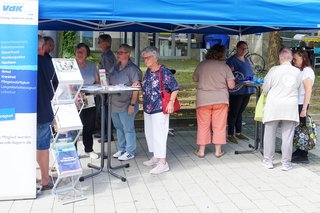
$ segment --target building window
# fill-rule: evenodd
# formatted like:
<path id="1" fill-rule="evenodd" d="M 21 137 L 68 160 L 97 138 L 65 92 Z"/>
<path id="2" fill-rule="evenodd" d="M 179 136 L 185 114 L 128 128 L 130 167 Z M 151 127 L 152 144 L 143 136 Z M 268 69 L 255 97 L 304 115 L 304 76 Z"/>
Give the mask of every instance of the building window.
<path id="1" fill-rule="evenodd" d="M 120 34 L 121 44 L 127 44 L 131 46 L 133 49 L 135 46 L 135 34 L 131 32 L 121 32 Z"/>
<path id="2" fill-rule="evenodd" d="M 184 33 L 178 33 L 180 34 L 176 34 L 175 39 L 176 44 L 175 46 L 176 56 L 188 56 L 188 34 Z"/>
<path id="3" fill-rule="evenodd" d="M 80 31 L 78 32 L 77 33 L 78 37 L 79 35 L 79 41 L 88 45 L 90 49 L 93 49 L 94 47 L 94 39 L 93 32 L 91 31 Z"/>
<path id="4" fill-rule="evenodd" d="M 164 32 L 162 33 L 150 33 L 148 34 L 149 44 L 153 46 L 157 46 L 159 49 L 160 57 L 173 57 L 177 58 L 182 57 L 189 57 L 189 53 L 188 51 L 190 48 L 191 41 L 189 41 L 189 37 L 188 34 L 184 33 L 168 33 Z"/>

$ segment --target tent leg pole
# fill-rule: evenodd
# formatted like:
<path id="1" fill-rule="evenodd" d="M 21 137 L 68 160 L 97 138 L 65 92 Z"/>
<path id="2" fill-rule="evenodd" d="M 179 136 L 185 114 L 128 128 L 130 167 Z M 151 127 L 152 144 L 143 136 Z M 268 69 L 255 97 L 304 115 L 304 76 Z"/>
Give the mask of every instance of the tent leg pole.
<path id="1" fill-rule="evenodd" d="M 135 32 L 135 63 L 139 68 L 140 66 L 140 34 L 139 32 Z"/>

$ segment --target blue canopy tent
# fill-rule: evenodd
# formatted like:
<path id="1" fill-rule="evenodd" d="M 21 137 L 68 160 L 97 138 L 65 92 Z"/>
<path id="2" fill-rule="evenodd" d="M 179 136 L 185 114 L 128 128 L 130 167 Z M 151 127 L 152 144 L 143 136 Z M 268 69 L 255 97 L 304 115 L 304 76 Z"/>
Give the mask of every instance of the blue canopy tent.
<path id="1" fill-rule="evenodd" d="M 60 0 L 39 0 L 39 29 L 48 30 L 112 31 L 137 32 L 164 32 L 187 33 L 210 33 L 237 34 L 241 35 L 278 30 L 307 29 L 311 29 L 320 28 L 320 0 L 221 0 L 217 1 L 207 0 L 159 0 L 137 1 L 119 0 L 115 1 L 105 0 L 95 0 L 91 1 L 83 0 L 72 1 Z"/>

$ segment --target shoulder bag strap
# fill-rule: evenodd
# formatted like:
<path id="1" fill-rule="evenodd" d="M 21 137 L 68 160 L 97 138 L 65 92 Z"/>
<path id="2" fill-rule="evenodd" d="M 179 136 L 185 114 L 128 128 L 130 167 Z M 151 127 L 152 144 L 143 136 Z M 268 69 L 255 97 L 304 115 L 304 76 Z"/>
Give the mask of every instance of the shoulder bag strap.
<path id="1" fill-rule="evenodd" d="M 161 69 L 162 65 L 160 65 L 159 70 L 159 77 L 160 91 L 161 95 L 163 93 L 164 87 L 162 79 L 162 74 Z"/>

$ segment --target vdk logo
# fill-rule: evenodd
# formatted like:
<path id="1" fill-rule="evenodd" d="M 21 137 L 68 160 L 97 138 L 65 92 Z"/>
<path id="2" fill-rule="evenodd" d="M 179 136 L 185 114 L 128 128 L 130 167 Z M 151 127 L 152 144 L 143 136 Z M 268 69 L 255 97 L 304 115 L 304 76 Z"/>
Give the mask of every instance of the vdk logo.
<path id="1" fill-rule="evenodd" d="M 3 5 L 3 11 L 16 12 L 22 12 L 22 7 L 24 6 L 15 6 L 7 5 Z"/>

